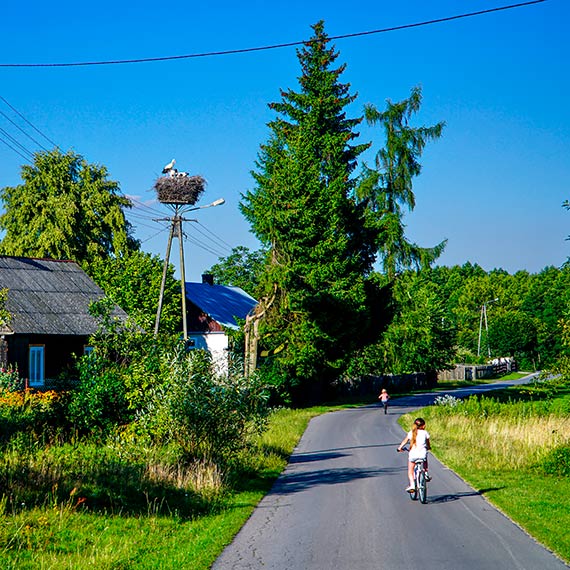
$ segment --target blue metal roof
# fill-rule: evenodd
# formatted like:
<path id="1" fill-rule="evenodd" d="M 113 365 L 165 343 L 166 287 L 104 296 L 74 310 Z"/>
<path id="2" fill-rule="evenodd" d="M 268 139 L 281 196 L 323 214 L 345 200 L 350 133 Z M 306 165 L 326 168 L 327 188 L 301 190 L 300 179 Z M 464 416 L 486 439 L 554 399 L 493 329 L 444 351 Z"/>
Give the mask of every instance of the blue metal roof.
<path id="1" fill-rule="evenodd" d="M 218 285 L 212 285 L 204 283 L 185 282 L 186 298 L 196 305 L 201 310 L 222 326 L 235 330 L 240 329 L 235 318 L 244 319 L 251 310 L 257 305 L 257 301 L 239 287 Z"/>

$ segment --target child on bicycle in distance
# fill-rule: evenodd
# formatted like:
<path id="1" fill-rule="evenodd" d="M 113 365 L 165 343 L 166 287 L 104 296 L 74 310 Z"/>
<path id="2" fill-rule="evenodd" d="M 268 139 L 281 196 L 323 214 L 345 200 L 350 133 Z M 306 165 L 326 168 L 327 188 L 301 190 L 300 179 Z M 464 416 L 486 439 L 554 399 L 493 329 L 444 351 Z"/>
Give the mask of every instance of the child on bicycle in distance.
<path id="1" fill-rule="evenodd" d="M 406 489 L 407 493 L 415 491 L 414 472 L 414 461 L 417 459 L 424 459 L 424 464 L 426 472 L 426 478 L 429 482 L 431 478 L 427 471 L 428 467 L 427 456 L 427 452 L 431 447 L 429 434 L 425 428 L 425 420 L 422 418 L 416 418 L 412 428 L 404 438 L 396 451 L 401 452 L 404 445 L 409 442 L 410 446 L 408 458 L 408 471 L 409 485 Z"/>

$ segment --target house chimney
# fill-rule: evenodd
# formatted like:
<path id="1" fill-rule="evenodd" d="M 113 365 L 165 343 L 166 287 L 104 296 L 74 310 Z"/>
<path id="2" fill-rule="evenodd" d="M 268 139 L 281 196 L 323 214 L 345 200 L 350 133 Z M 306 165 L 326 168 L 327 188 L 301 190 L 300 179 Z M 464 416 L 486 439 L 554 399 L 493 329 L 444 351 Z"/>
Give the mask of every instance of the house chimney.
<path id="1" fill-rule="evenodd" d="M 202 282 L 203 284 L 214 285 L 214 276 L 211 274 L 202 274 Z"/>

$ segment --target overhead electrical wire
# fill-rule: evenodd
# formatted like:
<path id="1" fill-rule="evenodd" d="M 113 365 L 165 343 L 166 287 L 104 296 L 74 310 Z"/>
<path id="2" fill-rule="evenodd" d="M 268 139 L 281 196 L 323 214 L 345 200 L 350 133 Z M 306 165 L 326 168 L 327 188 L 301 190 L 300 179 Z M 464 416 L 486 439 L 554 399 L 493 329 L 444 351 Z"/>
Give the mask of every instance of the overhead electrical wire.
<path id="1" fill-rule="evenodd" d="M 20 134 L 20 141 L 15 137 L 16 133 L 11 134 L 6 130 L 0 127 L 0 142 L 4 143 L 9 148 L 15 152 L 27 162 L 32 164 L 35 152 L 23 143 Z M 43 144 L 28 132 L 7 114 L 0 110 L 0 116 L 5 119 L 22 134 L 44 151 L 48 150 Z M 58 146 L 36 127 L 20 112 L 7 101 L 4 97 L 0 96 L 0 100 L 18 116 L 30 127 L 55 146 Z"/>
<path id="2" fill-rule="evenodd" d="M 155 217 L 157 216 L 164 215 L 164 212 L 158 209 L 148 205 L 135 198 L 131 196 L 127 196 L 122 194 L 133 203 L 135 208 L 144 212 L 151 214 Z M 132 212 L 134 210 L 129 210 Z M 138 214 L 141 215 L 143 214 Z"/>
<path id="3" fill-rule="evenodd" d="M 194 236 L 189 236 L 185 230 L 184 234 L 184 239 L 206 251 L 222 258 L 227 252 L 231 254 L 232 246 L 203 225 L 197 220 L 191 220 L 197 224 L 186 227 L 192 231 L 195 230 L 212 243 L 206 243 Z M 155 226 L 151 226 L 141 221 L 168 222 L 168 218 L 160 219 L 156 219 L 156 215 L 164 215 L 165 213 L 149 207 L 141 203 L 141 207 L 150 211 L 154 217 L 151 217 L 143 213 L 138 213 L 132 210 L 126 212 L 127 217 L 136 219 L 137 225 L 148 228 L 154 229 Z M 141 241 L 143 243 L 168 230 L 171 225 L 167 225 L 152 236 Z M 137 203 L 136 199 L 130 198 L 133 202 Z"/>
<path id="4" fill-rule="evenodd" d="M 195 238 L 189 236 L 183 231 L 184 240 L 195 245 L 208 252 L 219 257 L 225 257 L 223 252 L 216 251 L 209 246 L 200 241 Z"/>
<path id="5" fill-rule="evenodd" d="M 159 62 L 239 54 L 270 50 L 311 44 L 311 40 L 306 40 L 254 47 L 171 56 L 99 61 L 73 62 L 47 63 L 0 63 L 0 67 L 21 68 L 94 66 Z M 327 39 L 332 41 L 397 31 L 436 24 L 508 10 L 520 8 L 542 3 L 548 0 L 530 0 L 530 1 L 451 16 L 367 31 L 331 36 Z"/>
<path id="6" fill-rule="evenodd" d="M 1 142 L 16 153 L 28 163 L 31 163 L 30 159 L 23 154 L 14 147 L 0 136 L 0 142 Z"/>
<path id="7" fill-rule="evenodd" d="M 200 226 L 209 234 L 214 237 L 216 241 L 217 241 L 222 245 L 227 247 L 230 251 L 234 248 L 233 247 L 232 245 L 225 241 L 210 230 L 200 222 L 198 221 L 196 226 L 195 226 L 198 231 L 204 235 L 205 235 L 204 232 L 200 231 L 199 228 Z"/>
<path id="8" fill-rule="evenodd" d="M 40 142 L 35 139 L 23 129 L 7 115 L 4 112 L 0 111 L 0 115 L 4 117 L 22 133 L 40 147 L 45 151 L 47 152 L 48 150 L 47 148 L 43 146 Z"/>
<path id="9" fill-rule="evenodd" d="M 156 225 L 151 225 L 139 220 L 137 220 L 130 225 L 134 225 L 136 222 L 136 226 L 139 227 L 141 226 L 152 230 L 156 229 Z M 129 217 L 131 216 L 126 216 Z"/>
<path id="10" fill-rule="evenodd" d="M 221 251 L 231 253 L 231 246 L 224 244 L 220 238 L 218 238 L 213 232 L 211 236 L 200 230 L 200 228 L 198 227 L 199 223 L 196 219 L 196 223 L 189 226 L 192 232 L 196 231 L 201 234 L 205 240 L 209 241 L 212 245 L 209 247 L 213 247 Z M 199 238 L 193 235 L 193 238 L 197 240 Z"/>
<path id="11" fill-rule="evenodd" d="M 34 125 L 21 113 L 8 102 L 4 97 L 0 95 L 0 99 L 15 113 L 23 120 L 33 129 L 51 144 L 55 147 L 60 147 L 40 130 Z M 36 141 L 34 141 L 40 146 Z"/>
<path id="12" fill-rule="evenodd" d="M 142 244 L 153 239 L 162 233 L 168 230 L 170 228 L 166 227 L 159 230 L 159 231 L 152 235 L 148 237 L 143 240 L 140 240 L 141 245 Z"/>
<path id="13" fill-rule="evenodd" d="M 15 145 L 23 152 L 28 155 L 29 158 L 33 158 L 33 151 L 31 151 L 26 147 L 9 134 L 6 130 L 0 127 L 0 134 L 1 134 L 8 139 Z"/>

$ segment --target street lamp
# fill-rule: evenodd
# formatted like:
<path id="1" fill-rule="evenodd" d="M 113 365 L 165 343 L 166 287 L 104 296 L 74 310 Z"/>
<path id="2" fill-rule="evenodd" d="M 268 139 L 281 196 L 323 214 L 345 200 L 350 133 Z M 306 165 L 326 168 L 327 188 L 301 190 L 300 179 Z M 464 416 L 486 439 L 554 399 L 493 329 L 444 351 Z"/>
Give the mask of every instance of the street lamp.
<path id="1" fill-rule="evenodd" d="M 181 282 L 182 304 L 183 337 L 185 342 L 188 339 L 186 313 L 185 276 L 182 221 L 197 221 L 182 217 L 182 214 L 192 211 L 218 206 L 225 203 L 225 199 L 220 198 L 209 204 L 189 208 L 174 203 L 174 217 L 158 219 L 153 221 L 171 221 L 171 226 L 167 246 L 166 255 L 164 263 L 162 280 L 156 317 L 154 333 L 156 337 L 158 333 L 161 313 L 163 302 L 164 292 L 172 240 L 175 234 L 179 239 L 180 264 Z"/>
<path id="2" fill-rule="evenodd" d="M 225 203 L 225 199 L 224 198 L 220 198 L 207 205 L 199 206 L 197 206 L 189 208 L 183 208 L 185 207 L 180 208 L 179 212 L 177 213 L 181 214 L 192 211 L 208 208 L 217 206 L 221 205 Z"/>
<path id="3" fill-rule="evenodd" d="M 488 331 L 487 310 L 486 308 L 488 304 L 496 302 L 500 299 L 496 298 L 491 300 L 484 302 L 481 307 L 480 318 L 479 334 L 478 339 L 478 350 L 477 355 L 479 358 L 480 354 L 481 339 L 482 329 L 483 320 L 484 318 L 487 340 L 488 356 L 491 357 L 490 346 L 488 336 Z"/>

